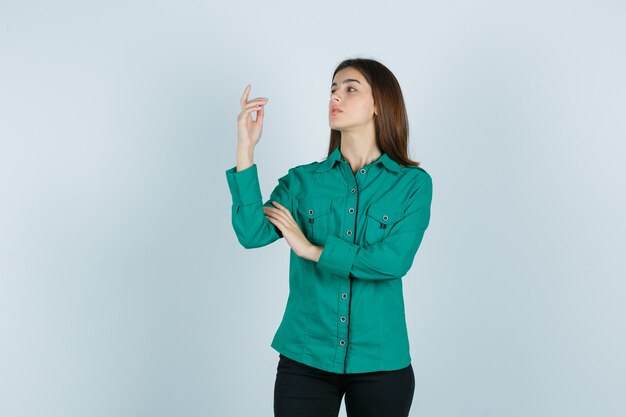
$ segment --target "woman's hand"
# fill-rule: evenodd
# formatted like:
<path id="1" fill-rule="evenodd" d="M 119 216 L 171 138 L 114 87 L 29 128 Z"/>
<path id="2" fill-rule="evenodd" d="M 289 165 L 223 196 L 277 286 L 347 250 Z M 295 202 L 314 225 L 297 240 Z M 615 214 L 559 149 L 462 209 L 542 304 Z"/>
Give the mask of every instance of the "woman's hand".
<path id="1" fill-rule="evenodd" d="M 241 107 L 241 111 L 238 116 L 237 121 L 238 146 L 247 149 L 253 149 L 260 139 L 262 131 L 264 112 L 264 107 L 268 100 L 267 98 L 256 98 L 252 100 L 248 100 L 248 98 L 251 87 L 248 84 L 240 100 Z M 252 120 L 252 113 L 256 111 L 256 120 Z"/>
<path id="2" fill-rule="evenodd" d="M 286 241 L 297 255 L 306 259 L 317 261 L 321 253 L 322 248 L 311 244 L 301 231 L 297 223 L 291 214 L 289 210 L 278 202 L 271 201 L 277 207 L 270 207 L 264 206 L 263 208 L 266 218 L 273 224 L 278 227 Z"/>

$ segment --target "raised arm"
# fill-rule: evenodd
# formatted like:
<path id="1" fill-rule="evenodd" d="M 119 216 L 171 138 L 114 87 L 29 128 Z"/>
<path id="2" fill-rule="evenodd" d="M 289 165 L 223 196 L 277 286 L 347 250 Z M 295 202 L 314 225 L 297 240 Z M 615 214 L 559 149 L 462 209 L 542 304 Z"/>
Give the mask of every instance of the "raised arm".
<path id="1" fill-rule="evenodd" d="M 268 100 L 267 98 L 259 98 L 248 100 L 251 85 L 247 85 L 240 100 L 241 110 L 237 118 L 237 139 L 236 166 L 226 170 L 226 176 L 232 199 L 232 224 L 240 243 L 246 248 L 253 248 L 267 245 L 282 236 L 279 231 L 265 218 L 262 208 L 262 198 L 258 178 L 257 167 L 253 162 L 254 149 L 260 139 L 262 131 L 264 114 L 264 107 Z M 273 192 L 271 198 L 289 207 L 291 203 L 289 197 L 289 174 L 279 180 L 279 184 Z M 256 121 L 251 117 L 256 111 Z"/>

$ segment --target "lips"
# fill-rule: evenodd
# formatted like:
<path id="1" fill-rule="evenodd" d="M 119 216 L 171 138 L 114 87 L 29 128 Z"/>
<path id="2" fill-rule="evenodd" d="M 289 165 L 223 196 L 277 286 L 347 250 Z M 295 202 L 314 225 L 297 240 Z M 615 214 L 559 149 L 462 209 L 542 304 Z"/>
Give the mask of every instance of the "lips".
<path id="1" fill-rule="evenodd" d="M 331 114 L 334 115 L 338 114 L 342 112 L 343 111 L 338 108 L 335 107 L 331 108 Z"/>

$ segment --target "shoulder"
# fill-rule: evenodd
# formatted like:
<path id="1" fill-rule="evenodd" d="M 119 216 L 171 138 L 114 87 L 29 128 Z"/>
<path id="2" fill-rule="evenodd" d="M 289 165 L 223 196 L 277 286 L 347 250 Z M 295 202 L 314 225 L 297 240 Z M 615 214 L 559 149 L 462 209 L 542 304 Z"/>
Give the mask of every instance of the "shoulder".
<path id="1" fill-rule="evenodd" d="M 407 166 L 403 167 L 405 171 L 405 176 L 415 183 L 417 187 L 427 184 L 432 185 L 432 179 L 429 173 L 422 167 L 410 165 Z"/>
<path id="2" fill-rule="evenodd" d="M 318 168 L 321 163 L 322 162 L 316 161 L 312 161 L 314 162 L 311 162 L 294 166 L 292 169 L 300 171 L 312 171 Z"/>
<path id="3" fill-rule="evenodd" d="M 316 161 L 314 162 L 292 166 L 287 171 L 280 179 L 279 177 L 279 182 L 285 182 L 291 184 L 292 186 L 299 183 L 306 182 L 313 172 L 315 172 L 318 168 L 320 163 Z"/>
<path id="4" fill-rule="evenodd" d="M 290 168 L 290 171 L 296 174 L 306 175 L 314 172 L 317 171 L 323 161 L 322 162 L 316 161 L 311 162 L 297 165 Z"/>

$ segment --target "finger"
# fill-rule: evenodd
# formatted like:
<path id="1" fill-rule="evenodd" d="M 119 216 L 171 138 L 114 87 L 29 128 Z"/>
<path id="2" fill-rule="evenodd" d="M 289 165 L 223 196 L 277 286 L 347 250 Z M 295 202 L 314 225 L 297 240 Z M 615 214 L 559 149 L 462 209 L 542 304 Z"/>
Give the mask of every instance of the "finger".
<path id="1" fill-rule="evenodd" d="M 270 214 L 266 214 L 265 216 L 270 222 L 274 224 L 282 230 L 288 230 L 289 224 L 290 223 L 279 215 L 278 216 Z"/>
<path id="2" fill-rule="evenodd" d="M 253 101 L 242 107 L 242 111 L 239 113 L 242 115 L 247 112 L 249 113 L 251 111 L 255 111 L 261 108 L 265 105 L 265 102 L 261 101 Z"/>
<path id="3" fill-rule="evenodd" d="M 277 226 L 282 229 L 283 226 L 284 228 L 284 221 L 275 215 L 270 213 L 266 213 L 265 216 L 271 223 Z"/>
<path id="4" fill-rule="evenodd" d="M 291 212 L 284 206 L 276 201 L 272 201 L 272 204 L 276 205 L 278 209 L 286 213 L 287 214 L 291 215 Z"/>
<path id="5" fill-rule="evenodd" d="M 264 97 L 261 97 L 250 100 L 248 100 L 249 94 L 251 88 L 249 84 L 248 84 L 240 100 L 240 103 L 242 110 L 247 104 L 252 103 L 259 101 L 263 102 L 267 102 L 268 98 Z"/>
<path id="6" fill-rule="evenodd" d="M 261 105 L 257 107 L 256 106 L 250 107 L 245 110 L 242 111 L 239 116 L 241 118 L 247 117 L 249 114 L 255 111 L 262 111 L 262 109 L 263 105 Z"/>
<path id="7" fill-rule="evenodd" d="M 251 87 L 250 84 L 248 84 L 245 89 L 243 94 L 240 100 L 240 103 L 242 107 L 246 104 Z"/>
<path id="8" fill-rule="evenodd" d="M 283 207 L 284 206 L 276 207 L 266 206 L 265 208 L 269 211 L 277 213 L 284 213 L 289 211 L 285 209 Z M 271 201 L 272 204 L 278 204 L 277 202 Z"/>
<path id="9" fill-rule="evenodd" d="M 264 98 L 256 98 L 258 99 L 251 100 L 242 108 L 245 109 L 252 107 L 255 107 L 264 106 L 267 102 L 268 99 Z"/>
<path id="10" fill-rule="evenodd" d="M 264 114 L 264 106 L 261 106 L 257 112 L 255 122 L 257 123 L 261 123 L 263 122 Z"/>
<path id="11" fill-rule="evenodd" d="M 283 234 L 284 235 L 291 232 L 297 232 L 303 234 L 299 226 L 293 218 L 288 217 L 283 213 L 275 209 L 273 213 L 269 211 L 264 215 L 270 222 L 280 229 Z"/>
<path id="12" fill-rule="evenodd" d="M 271 207 L 264 206 L 263 209 L 264 213 L 269 214 L 276 215 L 274 214 L 280 212 L 276 209 Z"/>
<path id="13" fill-rule="evenodd" d="M 265 217 L 266 217 L 268 221 L 277 227 L 279 227 L 279 229 L 281 229 L 277 223 L 276 220 L 266 215 Z M 282 233 L 282 230 L 281 231 Z"/>
<path id="14" fill-rule="evenodd" d="M 268 207 L 264 207 L 264 211 L 265 215 L 267 215 L 275 219 L 281 219 L 285 221 L 289 220 L 289 216 L 284 212 L 279 210 L 279 209 Z"/>
<path id="15" fill-rule="evenodd" d="M 248 119 L 253 112 L 258 111 L 258 109 L 253 109 L 255 108 L 251 109 L 250 109 L 244 112 L 240 115 L 240 118 L 243 118 Z"/>

